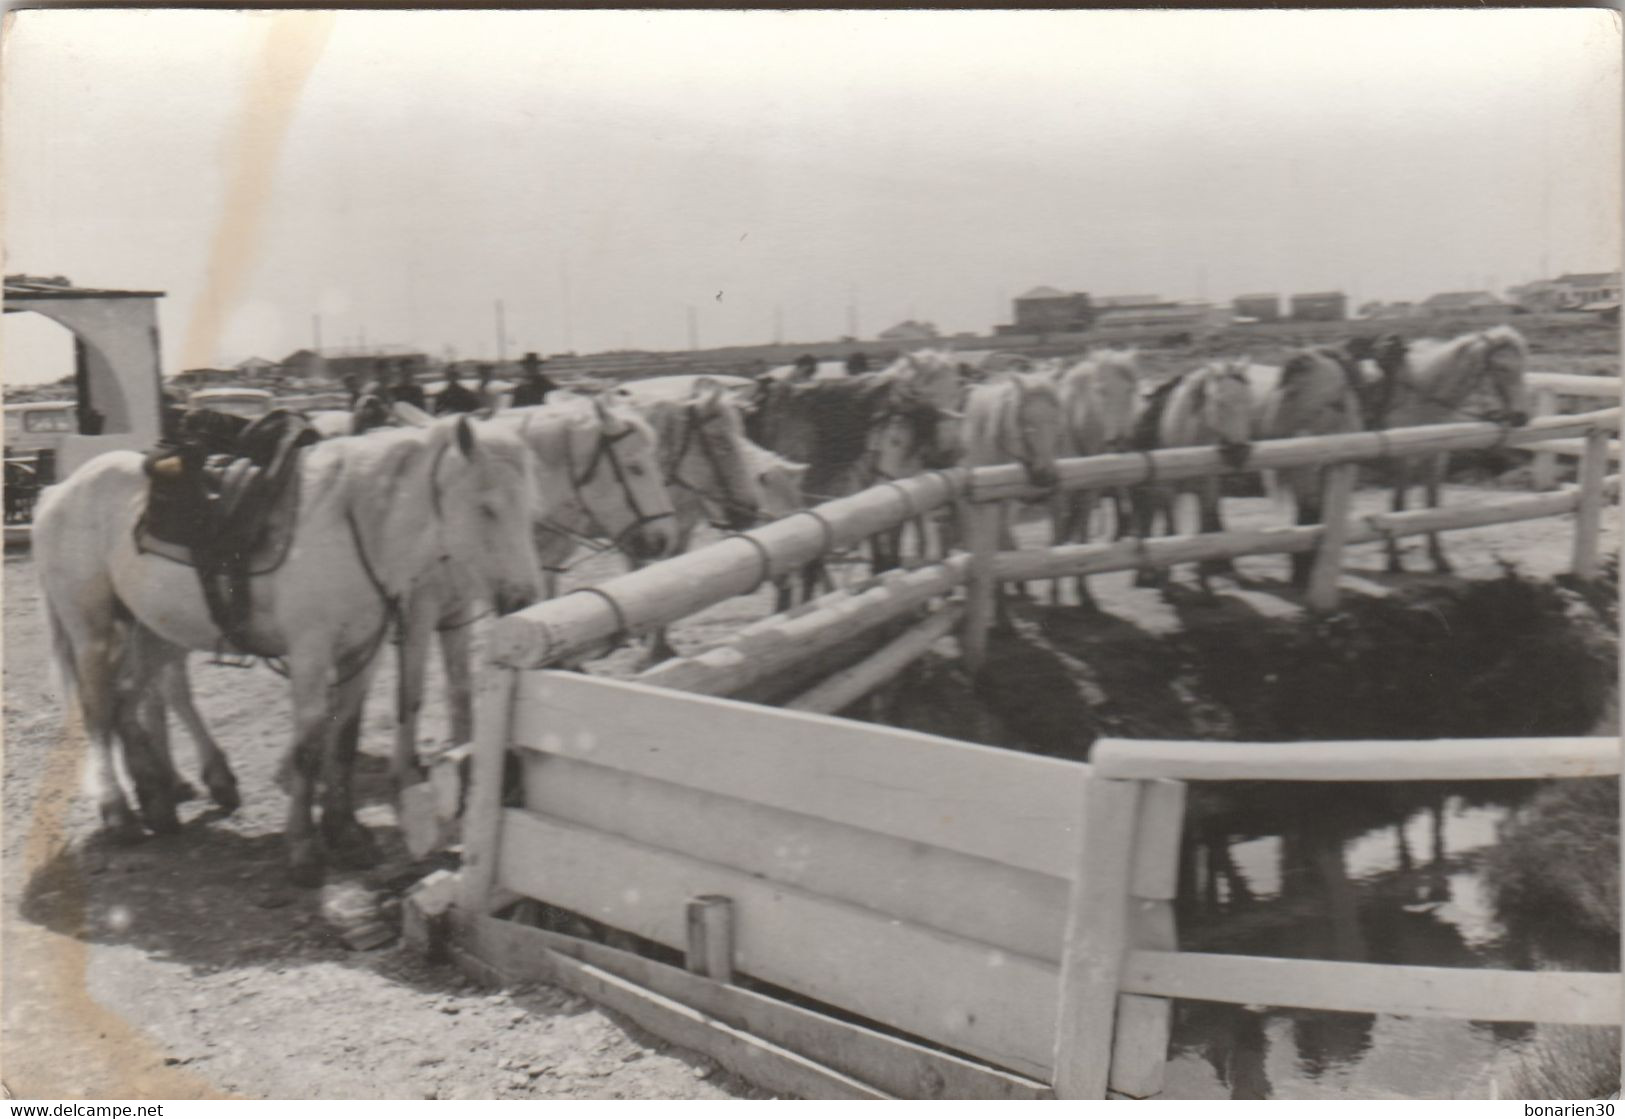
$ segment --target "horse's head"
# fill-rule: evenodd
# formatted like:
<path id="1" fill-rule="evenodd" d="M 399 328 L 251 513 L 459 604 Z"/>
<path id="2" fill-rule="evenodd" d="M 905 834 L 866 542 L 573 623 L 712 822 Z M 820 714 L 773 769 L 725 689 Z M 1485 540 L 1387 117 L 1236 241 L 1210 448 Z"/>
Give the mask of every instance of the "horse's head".
<path id="1" fill-rule="evenodd" d="M 458 417 L 435 422 L 424 433 L 435 445 L 434 504 L 443 524 L 445 551 L 455 568 L 472 578 L 482 596 L 489 598 L 498 613 L 509 613 L 539 600 L 542 585 L 530 522 L 536 489 L 532 457 L 513 433 Z"/>
<path id="2" fill-rule="evenodd" d="M 678 449 L 668 457 L 668 482 L 695 490 L 713 523 L 738 531 L 752 527 L 760 518 L 761 492 L 747 462 L 744 423 L 740 408 L 718 381 L 703 377 L 695 382 L 690 398 L 683 405 L 684 416 Z"/>
<path id="3" fill-rule="evenodd" d="M 1515 328 L 1504 324 L 1483 332 L 1477 337 L 1483 369 L 1481 377 L 1496 395 L 1500 404 L 1500 414 L 1495 418 L 1516 426 L 1523 426 L 1529 419 L 1525 374 L 1528 352 L 1527 343 Z"/>
<path id="4" fill-rule="evenodd" d="M 950 355 L 936 351 L 906 355 L 881 376 L 891 379 L 887 405 L 880 419 L 882 443 L 878 469 L 887 476 L 897 477 L 915 473 L 920 469 L 941 469 L 952 465 L 961 457 L 965 387 Z"/>
<path id="5" fill-rule="evenodd" d="M 576 500 L 599 535 L 609 538 L 635 559 L 651 559 L 666 555 L 676 543 L 675 513 L 659 467 L 657 439 L 651 427 L 628 404 L 601 398 L 569 403 L 565 446 L 571 487 Z"/>
<path id="6" fill-rule="evenodd" d="M 1253 423 L 1253 404 L 1251 384 L 1247 376 L 1248 359 L 1214 362 L 1198 370 L 1194 377 L 1191 404 L 1199 419 L 1200 426 L 1208 431 L 1232 466 L 1239 466 L 1250 449 Z"/>
<path id="7" fill-rule="evenodd" d="M 1125 449 L 1131 441 L 1140 386 L 1140 378 L 1136 350 L 1107 350 L 1091 356 L 1092 369 L 1089 377 L 1088 404 L 1097 417 L 1105 447 L 1114 451 Z"/>
<path id="8" fill-rule="evenodd" d="M 763 448 L 747 442 L 746 447 L 752 475 L 762 495 L 761 511 L 764 518 L 771 520 L 781 518 L 804 507 L 802 488 L 804 478 L 809 469 L 807 464 L 793 462 Z"/>
<path id="9" fill-rule="evenodd" d="M 1025 467 L 1033 484 L 1052 487 L 1057 478 L 1055 463 L 1063 449 L 1066 430 L 1059 397 L 1051 377 L 1046 374 L 1033 372 L 1011 372 L 1006 377 L 1017 397 L 1008 422 L 1014 427 L 1009 445 L 1017 458 Z"/>

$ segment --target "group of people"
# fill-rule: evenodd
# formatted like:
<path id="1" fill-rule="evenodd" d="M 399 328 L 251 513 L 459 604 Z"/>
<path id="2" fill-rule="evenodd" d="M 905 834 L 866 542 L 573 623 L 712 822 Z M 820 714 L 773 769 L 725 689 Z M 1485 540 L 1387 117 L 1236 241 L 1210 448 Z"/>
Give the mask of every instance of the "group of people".
<path id="1" fill-rule="evenodd" d="M 495 369 L 489 362 L 478 365 L 476 386 L 472 388 L 465 384 L 457 367 L 448 365 L 445 372 L 445 381 L 430 407 L 423 386 L 418 383 L 409 360 L 378 359 L 376 377 L 368 384 L 358 374 L 347 374 L 344 379 L 352 408 L 364 395 L 373 395 L 389 404 L 405 403 L 436 415 L 498 410 L 503 404 L 502 393 L 493 388 Z M 509 406 L 518 407 L 542 404 L 549 393 L 561 387 L 541 370 L 545 361 L 532 351 L 521 360 L 522 375 L 512 394 Z"/>

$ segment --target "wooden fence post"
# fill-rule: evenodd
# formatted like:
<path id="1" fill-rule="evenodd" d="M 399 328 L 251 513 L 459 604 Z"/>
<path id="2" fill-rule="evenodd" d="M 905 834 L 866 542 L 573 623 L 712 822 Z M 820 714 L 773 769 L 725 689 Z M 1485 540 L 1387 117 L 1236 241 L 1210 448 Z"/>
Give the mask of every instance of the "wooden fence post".
<path id="1" fill-rule="evenodd" d="M 988 633 L 994 618 L 999 585 L 994 570 L 994 561 L 998 545 L 999 507 L 997 502 L 974 503 L 967 500 L 961 507 L 964 522 L 963 533 L 971 557 L 966 588 L 966 605 L 962 636 L 962 658 L 968 672 L 975 674 L 985 661 Z"/>
<path id="2" fill-rule="evenodd" d="M 499 852 L 505 760 L 512 736 L 512 715 L 520 671 L 489 665 L 480 675 L 471 786 L 467 797 L 464 824 L 459 908 L 464 919 L 475 922 L 488 916 Z"/>
<path id="3" fill-rule="evenodd" d="M 719 895 L 703 895 L 687 902 L 685 965 L 688 971 L 702 975 L 721 983 L 731 983 L 733 979 L 733 915 L 731 898 Z"/>
<path id="4" fill-rule="evenodd" d="M 1543 491 L 1553 489 L 1556 484 L 1557 454 L 1548 450 L 1535 451 L 1532 462 L 1532 478 L 1534 489 Z M 1558 410 L 1558 398 L 1556 392 L 1549 388 L 1540 388 L 1535 391 L 1534 402 L 1534 418 L 1556 414 Z"/>
<path id="5" fill-rule="evenodd" d="M 1574 576 L 1583 579 L 1593 579 L 1597 574 L 1601 516 L 1605 502 L 1604 482 L 1609 464 L 1610 434 L 1606 429 L 1596 428 L 1587 433 L 1579 471 L 1579 489 L 1572 569 Z"/>
<path id="6" fill-rule="evenodd" d="M 1168 780 L 1141 781 L 1130 887 L 1130 943 L 1137 948 L 1174 951 L 1178 948 L 1174 909 L 1177 891 L 1186 791 L 1184 782 Z M 1116 1025 L 1111 1059 L 1110 1088 L 1115 1092 L 1141 1099 L 1161 1094 L 1171 1031 L 1172 1001 L 1166 998 L 1124 994 L 1118 996 Z"/>
<path id="7" fill-rule="evenodd" d="M 1063 946 L 1054 1063 L 1054 1091 L 1060 1099 L 1105 1099 L 1112 1062 L 1114 1022 L 1120 980 L 1128 939 L 1128 902 L 1138 783 L 1091 776 L 1086 779 L 1078 852 Z"/>
<path id="8" fill-rule="evenodd" d="M 1358 470 L 1358 463 L 1344 463 L 1326 468 L 1323 486 L 1322 515 L 1322 533 L 1312 566 L 1307 595 L 1308 606 L 1316 610 L 1334 609 L 1338 600 L 1338 584 L 1342 571 L 1344 547 L 1348 536 L 1350 507 Z"/>

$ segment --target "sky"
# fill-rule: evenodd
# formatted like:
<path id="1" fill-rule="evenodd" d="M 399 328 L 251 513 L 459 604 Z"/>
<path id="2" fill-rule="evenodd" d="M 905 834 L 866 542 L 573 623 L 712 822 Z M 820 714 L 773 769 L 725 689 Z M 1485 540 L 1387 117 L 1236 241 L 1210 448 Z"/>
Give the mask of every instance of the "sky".
<path id="1" fill-rule="evenodd" d="M 282 356 L 307 345 L 400 345 L 463 357 L 688 347 L 691 327 L 700 346 L 863 337 L 911 317 L 978 334 L 1011 319 L 1010 300 L 1031 287 L 1223 300 L 1241 292 L 1343 289 L 1360 301 L 1512 285 L 1550 273 L 1617 268 L 1621 254 L 1621 46 L 1618 15 L 1598 10 L 1139 12 L 951 11 L 228 12 L 46 9 L 14 13 L 5 42 L 0 124 L 6 272 L 67 276 L 80 285 L 160 290 L 165 370 Z M 67 333 L 35 314 L 4 317 L 0 374 L 11 383 L 55 379 L 72 370 Z"/>

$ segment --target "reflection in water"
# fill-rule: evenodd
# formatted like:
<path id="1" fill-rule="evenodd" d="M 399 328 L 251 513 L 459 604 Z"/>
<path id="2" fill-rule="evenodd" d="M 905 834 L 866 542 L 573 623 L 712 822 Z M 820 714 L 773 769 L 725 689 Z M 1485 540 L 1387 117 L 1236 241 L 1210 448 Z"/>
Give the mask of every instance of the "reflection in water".
<path id="1" fill-rule="evenodd" d="M 1504 785 L 1492 802 L 1440 787 L 1299 787 L 1292 797 L 1223 792 L 1193 813 L 1182 854 L 1178 914 L 1182 950 L 1432 966 L 1529 968 L 1561 960 L 1563 966 L 1605 970 L 1618 966 L 1606 948 L 1554 943 L 1552 928 L 1508 928 L 1492 910 L 1478 867 L 1499 823 L 1525 790 Z M 1412 1020 L 1383 1016 L 1184 1002 L 1177 1004 L 1168 1094 L 1213 1094 L 1212 1077 L 1231 1099 L 1342 1095 L 1487 1096 L 1498 1057 L 1532 1033 L 1529 1025 Z"/>

